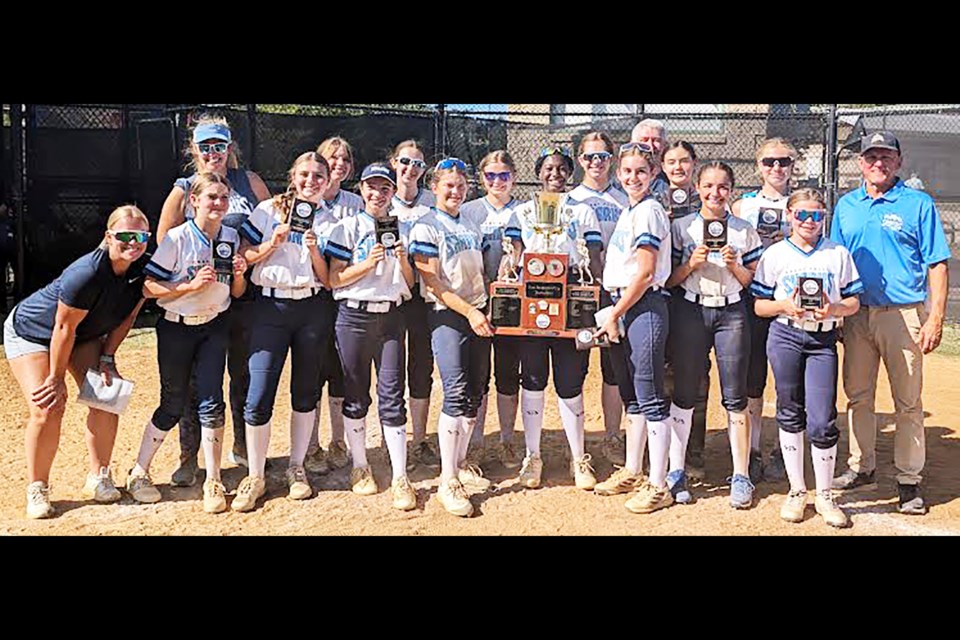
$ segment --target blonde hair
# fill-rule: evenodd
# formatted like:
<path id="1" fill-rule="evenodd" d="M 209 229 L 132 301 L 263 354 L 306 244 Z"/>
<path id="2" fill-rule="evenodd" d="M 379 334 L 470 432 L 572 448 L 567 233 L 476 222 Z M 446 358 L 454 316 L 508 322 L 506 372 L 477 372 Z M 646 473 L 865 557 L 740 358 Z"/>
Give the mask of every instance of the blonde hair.
<path id="1" fill-rule="evenodd" d="M 199 151 L 196 144 L 193 140 L 193 133 L 196 128 L 202 125 L 215 124 L 224 126 L 230 129 L 230 126 L 225 117 L 204 113 L 199 116 L 194 122 L 188 133 L 188 140 L 189 142 L 185 151 L 187 158 L 186 171 L 199 171 L 200 161 Z M 235 141 L 231 141 L 228 148 L 227 167 L 231 169 L 239 169 L 239 152 Z"/>
<path id="2" fill-rule="evenodd" d="M 609 135 L 601 131 L 591 131 L 582 138 L 578 146 L 578 156 L 583 154 L 586 143 L 594 141 L 599 141 L 603 142 L 608 152 L 615 155 L 614 145 Z"/>
<path id="3" fill-rule="evenodd" d="M 419 142 L 413 139 L 408 139 L 397 144 L 389 158 L 391 160 L 397 159 L 401 151 L 406 148 L 413 148 L 421 152 L 421 155 L 425 155 L 425 149 Z"/>
<path id="4" fill-rule="evenodd" d="M 314 151 L 310 151 L 302 154 L 295 159 L 288 172 L 288 185 L 284 193 L 274 196 L 273 201 L 275 207 L 279 210 L 284 221 L 289 221 L 289 217 L 293 202 L 296 196 L 294 181 L 297 167 L 304 162 L 309 161 L 313 161 L 323 166 L 329 179 L 330 169 L 329 164 L 325 158 L 318 152 Z"/>
<path id="5" fill-rule="evenodd" d="M 653 171 L 657 167 L 654 153 L 641 150 L 637 147 L 632 147 L 618 155 L 620 159 L 631 156 L 637 156 L 643 158 L 646 162 L 649 168 Z"/>
<path id="6" fill-rule="evenodd" d="M 130 204 L 126 204 L 118 207 L 109 215 L 106 224 L 106 230 L 112 230 L 120 221 L 131 218 L 141 221 L 149 231 L 150 227 L 150 223 L 147 217 L 137 206 Z M 99 248 L 106 249 L 106 237 L 100 243 Z"/>
<path id="7" fill-rule="evenodd" d="M 759 163 L 764 156 L 767 149 L 774 147 L 783 147 L 787 149 L 791 158 L 794 160 L 799 156 L 799 153 L 793 144 L 781 137 L 772 137 L 764 140 L 757 149 L 756 156 L 756 161 Z"/>
<path id="8" fill-rule="evenodd" d="M 344 180 L 348 180 L 354 175 L 355 167 L 355 162 L 353 149 L 347 140 L 339 136 L 333 136 L 322 141 L 318 146 L 316 152 L 323 156 L 324 158 L 331 157 L 342 148 L 346 153 L 351 166 L 350 172 Z"/>
<path id="9" fill-rule="evenodd" d="M 789 197 L 787 203 L 786 207 L 792 210 L 798 202 L 807 201 L 814 201 L 825 207 L 826 205 L 826 201 L 824 196 L 819 190 L 811 188 L 802 188 L 793 192 Z"/>
<path id="10" fill-rule="evenodd" d="M 516 167 L 511 155 L 505 150 L 496 150 L 487 154 L 480 162 L 478 166 L 478 175 L 482 178 L 485 167 L 491 164 L 503 164 L 509 167 L 512 174 L 516 175 Z M 486 191 L 485 183 L 482 179 L 480 182 Z"/>
<path id="11" fill-rule="evenodd" d="M 436 188 L 442 178 L 449 173 L 455 173 L 463 177 L 469 187 L 470 181 L 470 177 L 465 171 L 456 166 L 452 166 L 446 169 L 439 169 L 435 168 L 430 170 L 428 182 L 431 189 Z"/>

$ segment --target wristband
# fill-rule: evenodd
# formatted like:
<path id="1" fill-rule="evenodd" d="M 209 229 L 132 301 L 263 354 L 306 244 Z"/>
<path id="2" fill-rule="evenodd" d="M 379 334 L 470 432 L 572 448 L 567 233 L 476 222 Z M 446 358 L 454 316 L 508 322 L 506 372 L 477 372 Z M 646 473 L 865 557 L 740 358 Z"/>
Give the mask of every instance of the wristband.
<path id="1" fill-rule="evenodd" d="M 104 364 L 115 364 L 115 359 L 114 355 L 103 354 L 99 357 L 99 361 Z"/>

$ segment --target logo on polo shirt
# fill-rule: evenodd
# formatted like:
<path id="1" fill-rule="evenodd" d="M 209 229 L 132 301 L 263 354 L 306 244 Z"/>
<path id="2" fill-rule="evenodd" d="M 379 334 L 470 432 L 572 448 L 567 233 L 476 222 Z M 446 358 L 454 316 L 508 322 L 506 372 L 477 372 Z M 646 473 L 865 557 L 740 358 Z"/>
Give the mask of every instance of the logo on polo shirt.
<path id="1" fill-rule="evenodd" d="M 891 213 L 886 213 L 883 217 L 881 224 L 882 227 L 895 232 L 901 231 L 903 227 L 903 220 L 898 215 Z"/>

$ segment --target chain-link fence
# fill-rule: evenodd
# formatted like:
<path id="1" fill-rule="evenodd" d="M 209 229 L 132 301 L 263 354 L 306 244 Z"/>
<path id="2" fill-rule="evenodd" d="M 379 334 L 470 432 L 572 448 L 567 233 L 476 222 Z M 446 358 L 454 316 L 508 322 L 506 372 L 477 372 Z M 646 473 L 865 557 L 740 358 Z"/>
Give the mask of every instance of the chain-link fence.
<path id="1" fill-rule="evenodd" d="M 155 223 L 175 178 L 186 172 L 188 132 L 199 113 L 214 112 L 227 117 L 240 150 L 242 166 L 259 173 L 273 193 L 285 189 L 288 166 L 298 154 L 314 149 L 326 137 L 339 134 L 353 144 L 358 167 L 387 157 L 397 141 L 413 138 L 424 146 L 428 163 L 452 154 L 475 167 L 490 150 L 508 149 L 518 165 L 517 195 L 524 198 L 539 185 L 533 169 L 540 148 L 558 143 L 574 150 L 587 131 L 604 130 L 617 144 L 627 141 L 635 124 L 646 117 L 664 122 L 671 141 L 686 140 L 695 146 L 699 160 L 722 160 L 734 167 L 738 194 L 762 186 L 755 170 L 755 152 L 761 140 L 775 135 L 790 140 L 801 153 L 794 170 L 794 185 L 820 187 L 836 197 L 860 185 L 860 173 L 856 163 L 860 138 L 866 132 L 887 128 L 897 134 L 904 148 L 902 178 L 936 198 L 950 244 L 957 246 L 960 223 L 960 163 L 952 161 L 960 156 L 960 105 L 887 105 L 880 107 L 831 109 L 829 105 L 733 104 L 721 105 L 619 104 L 440 104 L 322 105 L 223 104 L 219 105 L 5 105 L 0 184 L 4 202 L 14 211 L 18 245 L 17 296 L 25 295 L 55 277 L 65 265 L 99 242 L 106 217 L 117 204 L 135 201 Z M 960 289 L 951 299 L 950 316 L 960 319 Z"/>

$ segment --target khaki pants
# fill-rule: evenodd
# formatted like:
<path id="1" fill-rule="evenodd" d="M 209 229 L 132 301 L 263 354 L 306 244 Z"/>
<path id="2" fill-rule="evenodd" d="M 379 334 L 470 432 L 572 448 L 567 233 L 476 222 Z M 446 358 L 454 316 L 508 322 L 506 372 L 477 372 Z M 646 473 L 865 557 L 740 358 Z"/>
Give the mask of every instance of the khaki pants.
<path id="1" fill-rule="evenodd" d="M 896 428 L 894 462 L 898 470 L 897 482 L 901 484 L 920 484 L 925 458 L 924 419 L 922 405 L 922 352 L 916 341 L 927 313 L 922 302 L 914 305 L 862 307 L 856 314 L 846 319 L 843 330 L 844 346 L 843 373 L 844 389 L 848 399 L 847 415 L 850 428 L 850 448 L 849 467 L 858 472 L 868 473 L 876 469 L 876 433 L 875 401 L 880 358 L 884 362 L 890 383 L 895 409 Z"/>

